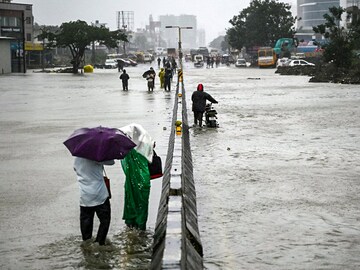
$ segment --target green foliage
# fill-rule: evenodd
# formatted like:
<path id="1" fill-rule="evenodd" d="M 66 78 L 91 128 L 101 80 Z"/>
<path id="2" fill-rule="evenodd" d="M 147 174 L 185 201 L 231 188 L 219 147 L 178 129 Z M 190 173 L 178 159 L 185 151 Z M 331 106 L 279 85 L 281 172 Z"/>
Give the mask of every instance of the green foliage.
<path id="1" fill-rule="evenodd" d="M 340 25 L 342 14 L 346 11 L 341 7 L 329 7 L 330 14 L 326 14 L 323 16 L 326 22 L 313 28 L 314 32 L 322 34 L 325 38 L 330 40 L 326 46 L 323 55 L 325 62 L 333 62 L 337 68 L 338 67 L 348 68 L 351 66 L 352 56 L 352 51 L 354 47 L 355 43 L 354 37 L 356 36 L 350 25 L 350 31 L 347 31 L 344 27 L 340 27 Z"/>
<path id="2" fill-rule="evenodd" d="M 349 13 L 349 16 L 353 17 L 352 18 L 350 29 L 350 32 L 352 36 L 354 49 L 356 50 L 360 50 L 360 9 L 357 7 L 353 7 L 353 9 L 352 13 Z"/>
<path id="3" fill-rule="evenodd" d="M 210 42 L 209 46 L 213 48 L 215 48 L 219 50 L 222 50 L 222 44 L 225 40 L 225 37 L 224 36 L 220 36 L 218 37 L 212 41 Z"/>
<path id="4" fill-rule="evenodd" d="M 73 72 L 77 73 L 80 65 L 83 59 L 84 55 L 86 49 L 91 43 L 96 41 L 107 46 L 111 48 L 117 47 L 118 40 L 127 41 L 126 35 L 120 30 L 113 31 L 109 31 L 109 29 L 102 26 L 100 27 L 89 25 L 84 21 L 78 20 L 79 21 L 74 21 L 63 23 L 58 31 L 54 33 L 48 32 L 44 35 L 49 41 L 50 46 L 59 47 L 67 47 L 70 49 L 72 56 L 71 62 L 73 66 Z"/>
<path id="5" fill-rule="evenodd" d="M 292 15 L 290 10 L 291 6 L 285 3 L 280 3 L 274 0 L 253 0 L 248 8 L 241 11 L 239 15 L 233 17 L 229 22 L 231 23 L 232 27 L 227 30 L 227 40 L 232 47 L 240 50 L 242 47 L 263 46 L 273 46 L 277 39 L 284 37 L 292 37 L 295 32 L 294 27 L 295 19 Z"/>

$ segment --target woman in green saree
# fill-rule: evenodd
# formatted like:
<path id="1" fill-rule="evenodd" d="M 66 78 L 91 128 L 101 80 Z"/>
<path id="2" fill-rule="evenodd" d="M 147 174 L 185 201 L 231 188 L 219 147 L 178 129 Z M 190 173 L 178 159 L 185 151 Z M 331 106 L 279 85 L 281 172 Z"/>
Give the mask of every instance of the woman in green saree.
<path id="1" fill-rule="evenodd" d="M 124 204 L 123 219 L 128 227 L 136 228 L 141 230 L 145 230 L 148 216 L 148 207 L 151 183 L 150 185 L 150 175 L 147 163 L 152 161 L 154 142 L 150 136 L 144 128 L 137 124 L 132 124 L 119 129 L 130 136 L 137 146 L 129 152 L 121 162 L 122 167 L 126 177 L 125 182 L 125 189 Z"/>

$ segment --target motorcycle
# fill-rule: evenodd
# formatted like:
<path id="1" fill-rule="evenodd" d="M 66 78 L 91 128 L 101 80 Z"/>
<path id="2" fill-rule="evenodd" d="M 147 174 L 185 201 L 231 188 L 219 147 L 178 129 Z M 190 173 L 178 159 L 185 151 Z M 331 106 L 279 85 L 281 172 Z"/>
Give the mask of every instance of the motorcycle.
<path id="1" fill-rule="evenodd" d="M 217 112 L 214 108 L 212 103 L 207 103 L 205 109 L 205 123 L 207 127 L 215 128 L 219 127 L 219 125 L 217 119 Z"/>

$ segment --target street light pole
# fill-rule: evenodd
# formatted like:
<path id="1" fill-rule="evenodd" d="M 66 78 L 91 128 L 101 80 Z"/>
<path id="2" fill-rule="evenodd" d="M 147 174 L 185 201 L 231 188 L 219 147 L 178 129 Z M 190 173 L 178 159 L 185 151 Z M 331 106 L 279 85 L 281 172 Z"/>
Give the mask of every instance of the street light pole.
<path id="1" fill-rule="evenodd" d="M 181 30 L 184 29 L 193 29 L 192 27 L 188 27 L 172 26 L 165 26 L 165 28 L 178 28 L 178 32 L 179 40 L 178 45 L 179 55 L 179 59 L 181 70 L 182 68 L 182 58 L 183 54 L 182 51 L 181 34 Z"/>

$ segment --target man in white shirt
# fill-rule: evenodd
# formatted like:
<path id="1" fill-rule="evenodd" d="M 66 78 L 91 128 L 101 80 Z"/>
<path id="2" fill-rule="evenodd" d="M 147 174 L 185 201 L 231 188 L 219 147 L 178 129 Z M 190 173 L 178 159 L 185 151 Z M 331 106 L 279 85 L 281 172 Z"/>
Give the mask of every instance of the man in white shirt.
<path id="1" fill-rule="evenodd" d="M 93 238 L 92 237 L 94 214 L 96 214 L 99 219 L 100 223 L 95 242 L 97 242 L 101 245 L 105 245 L 106 237 L 109 229 L 111 217 L 111 210 L 109 197 L 109 193 L 105 184 L 103 176 L 104 165 L 111 165 L 115 164 L 114 160 L 102 162 L 98 162 L 79 157 L 75 157 L 74 164 L 74 169 L 77 175 L 80 191 L 80 227 L 83 241 Z"/>

